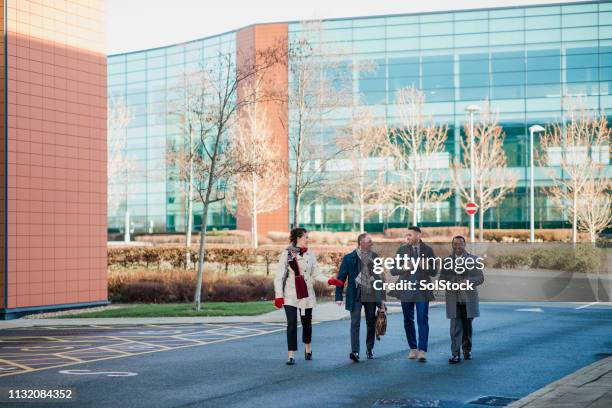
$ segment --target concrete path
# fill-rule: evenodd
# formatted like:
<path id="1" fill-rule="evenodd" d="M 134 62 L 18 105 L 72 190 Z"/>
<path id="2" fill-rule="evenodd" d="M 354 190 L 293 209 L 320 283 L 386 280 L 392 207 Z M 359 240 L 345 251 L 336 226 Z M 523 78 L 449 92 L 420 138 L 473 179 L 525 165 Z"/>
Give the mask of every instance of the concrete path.
<path id="1" fill-rule="evenodd" d="M 4 321 L 0 321 L 0 329 L 7 329 L 25 327 L 51 326 L 70 325 L 68 326 L 83 325 L 105 325 L 122 324 L 120 325 L 159 324 L 194 323 L 235 323 L 242 322 L 247 323 L 251 322 L 268 323 L 283 323 L 287 320 L 283 309 L 279 309 L 265 314 L 253 316 L 224 316 L 202 317 L 168 317 L 146 318 L 55 318 L 37 319 L 33 318 Z M 318 303 L 313 311 L 313 321 L 323 322 L 350 318 L 349 312 L 344 309 L 344 306 L 339 307 L 333 302 Z M 399 303 L 389 303 L 389 313 L 401 313 L 401 307 Z"/>
<path id="2" fill-rule="evenodd" d="M 565 408 L 607 408 L 612 407 L 612 355 L 548 385 L 510 405 L 509 408 L 542 408 L 546 407 Z"/>

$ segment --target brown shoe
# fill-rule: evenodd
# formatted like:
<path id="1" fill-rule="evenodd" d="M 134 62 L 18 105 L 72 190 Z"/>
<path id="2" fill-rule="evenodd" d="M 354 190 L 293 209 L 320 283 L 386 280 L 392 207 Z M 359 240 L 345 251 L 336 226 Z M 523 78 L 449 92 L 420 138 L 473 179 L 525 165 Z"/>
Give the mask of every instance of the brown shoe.
<path id="1" fill-rule="evenodd" d="M 417 349 L 411 349 L 408 355 L 408 358 L 411 359 L 416 359 L 417 357 Z"/>
<path id="2" fill-rule="evenodd" d="M 425 351 L 419 350 L 418 353 L 418 361 L 421 362 L 425 362 L 426 360 L 426 353 Z"/>

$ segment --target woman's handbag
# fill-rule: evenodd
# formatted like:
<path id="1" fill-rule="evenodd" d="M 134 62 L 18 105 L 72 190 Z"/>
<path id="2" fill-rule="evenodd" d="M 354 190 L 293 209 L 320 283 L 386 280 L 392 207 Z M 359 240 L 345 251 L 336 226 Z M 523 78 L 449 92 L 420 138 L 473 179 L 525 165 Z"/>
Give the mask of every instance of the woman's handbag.
<path id="1" fill-rule="evenodd" d="M 376 331 L 376 337 L 380 342 L 380 337 L 385 335 L 387 327 L 387 318 L 386 314 L 387 310 L 387 306 L 385 304 L 381 304 L 377 311 L 376 316 L 376 323 L 375 327 Z"/>
<path id="2" fill-rule="evenodd" d="M 294 256 L 288 263 L 293 270 L 295 275 L 295 287 L 296 291 L 297 299 L 300 299 L 309 297 L 308 290 L 305 280 L 299 269 L 299 265 L 297 261 L 297 257 Z M 290 252 L 288 256 L 293 256 Z"/>

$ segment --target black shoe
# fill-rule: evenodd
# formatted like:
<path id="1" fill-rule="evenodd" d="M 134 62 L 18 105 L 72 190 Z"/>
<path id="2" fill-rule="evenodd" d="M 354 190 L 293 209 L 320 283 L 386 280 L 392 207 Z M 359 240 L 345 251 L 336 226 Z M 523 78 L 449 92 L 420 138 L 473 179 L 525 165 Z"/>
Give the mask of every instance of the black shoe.
<path id="1" fill-rule="evenodd" d="M 310 352 L 305 352 L 305 360 L 312 360 L 312 351 Z"/>
<path id="2" fill-rule="evenodd" d="M 351 352 L 349 355 L 349 358 L 355 362 L 359 362 L 359 355 L 360 354 Z"/>
<path id="3" fill-rule="evenodd" d="M 295 363 L 295 361 L 293 357 L 292 357 L 288 358 L 288 359 L 286 363 L 286 365 L 294 365 Z"/>
<path id="4" fill-rule="evenodd" d="M 448 360 L 449 362 L 449 364 L 456 364 L 461 362 L 459 355 L 454 355 Z"/>
<path id="5" fill-rule="evenodd" d="M 366 353 L 367 359 L 374 359 L 374 356 L 372 351 L 370 350 L 369 349 Z"/>
<path id="6" fill-rule="evenodd" d="M 470 351 L 464 351 L 464 359 L 467 360 L 472 360 L 472 356 Z"/>

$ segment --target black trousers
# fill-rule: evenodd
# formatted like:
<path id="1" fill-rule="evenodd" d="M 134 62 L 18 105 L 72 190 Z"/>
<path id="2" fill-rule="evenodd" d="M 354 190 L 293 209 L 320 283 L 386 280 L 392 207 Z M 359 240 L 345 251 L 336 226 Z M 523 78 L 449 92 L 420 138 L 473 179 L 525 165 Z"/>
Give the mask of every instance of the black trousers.
<path id="1" fill-rule="evenodd" d="M 288 351 L 297 351 L 297 320 L 298 310 L 295 306 L 284 305 L 287 321 L 287 335 Z M 304 316 L 300 316 L 302 327 L 302 340 L 305 345 L 311 343 L 312 331 L 312 308 L 306 308 Z"/>
<path id="2" fill-rule="evenodd" d="M 466 305 L 463 303 L 457 303 L 456 307 L 457 309 L 457 318 L 451 319 L 450 333 L 451 337 L 451 351 L 454 356 L 459 356 L 460 348 L 463 350 L 464 354 L 471 352 L 472 346 L 472 324 L 473 318 L 468 318 L 467 315 Z"/>

